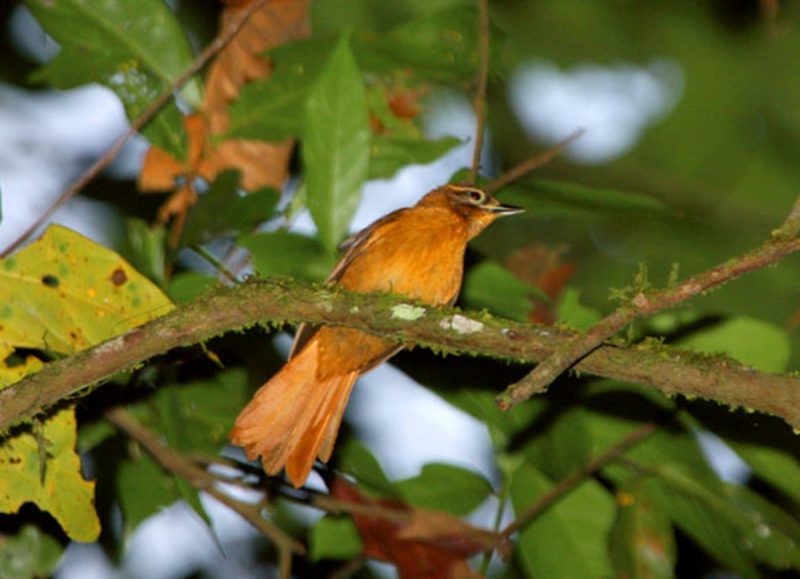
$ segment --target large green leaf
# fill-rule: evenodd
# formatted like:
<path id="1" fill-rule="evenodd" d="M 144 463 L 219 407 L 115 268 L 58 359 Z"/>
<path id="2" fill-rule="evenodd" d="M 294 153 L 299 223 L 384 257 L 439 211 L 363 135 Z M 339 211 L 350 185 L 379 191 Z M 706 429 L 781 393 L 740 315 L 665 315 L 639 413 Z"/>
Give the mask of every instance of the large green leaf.
<path id="1" fill-rule="evenodd" d="M 275 231 L 242 236 L 237 241 L 251 251 L 255 269 L 261 276 L 281 275 L 309 281 L 321 281 L 325 279 L 334 264 L 334 259 L 316 239 L 293 233 L 282 231 Z"/>
<path id="2" fill-rule="evenodd" d="M 656 482 L 651 478 L 639 478 L 617 489 L 617 517 L 611 532 L 609 543 L 609 550 L 617 576 L 623 576 L 632 579 L 671 579 L 674 575 L 674 568 L 676 557 L 675 537 L 670 519 L 658 506 L 651 496 L 652 491 L 647 489 Z"/>
<path id="3" fill-rule="evenodd" d="M 730 485 L 724 485 L 717 489 L 711 489 L 669 463 L 654 469 L 662 484 L 662 490 L 654 495 L 661 510 L 667 513 L 677 526 L 701 546 L 721 564 L 743 577 L 761 577 L 755 562 L 761 561 L 779 569 L 798 568 L 799 562 L 796 547 L 799 522 L 749 491 Z"/>
<path id="4" fill-rule="evenodd" d="M 334 517 L 329 515 L 324 517 L 315 525 L 311 528 L 309 556 L 311 560 L 330 559 L 341 559 L 346 560 L 355 558 L 363 552 L 363 542 L 354 521 L 348 517 Z"/>
<path id="5" fill-rule="evenodd" d="M 503 201 L 525 208 L 529 215 L 539 218 L 545 217 L 592 218 L 604 215 L 659 216 L 668 216 L 673 214 L 672 210 L 664 203 L 655 197 L 633 192 L 597 188 L 570 182 L 539 179 L 530 179 L 521 183 L 512 185 L 503 189 Z"/>
<path id="6" fill-rule="evenodd" d="M 305 103 L 311 89 L 324 66 L 334 46 L 330 39 L 315 37 L 294 42 L 277 48 L 269 53 L 275 69 L 268 78 L 248 83 L 243 87 L 239 96 L 230 106 L 230 118 L 229 137 L 272 141 L 279 141 L 289 137 L 297 137 L 303 133 Z"/>
<path id="7" fill-rule="evenodd" d="M 548 299 L 542 292 L 522 281 L 507 269 L 496 262 L 486 260 L 469 270 L 464 281 L 461 300 L 471 308 L 485 308 L 498 315 L 521 321 L 528 321 L 528 315 L 533 309 L 532 297 Z"/>
<path id="8" fill-rule="evenodd" d="M 234 368 L 220 373 L 211 379 L 194 381 L 160 388 L 153 399 L 157 412 L 158 430 L 164 433 L 168 444 L 175 449 L 182 452 L 192 452 L 216 455 L 228 441 L 228 435 L 236 417 L 247 401 L 247 386 L 248 382 L 246 372 L 240 368 Z"/>
<path id="9" fill-rule="evenodd" d="M 170 505 L 182 497 L 173 478 L 149 455 L 145 453 L 140 453 L 122 461 L 118 468 L 116 486 L 117 496 L 123 516 L 125 530 L 130 533 L 144 520 Z"/>
<path id="10" fill-rule="evenodd" d="M 609 556 L 607 552 L 607 538 L 613 524 L 615 509 L 613 497 L 595 480 L 589 479 L 553 505 L 520 531 L 516 553 L 528 577 L 546 577 L 550 579 L 584 577 L 609 577 L 613 575 Z M 515 474 L 511 486 L 511 498 L 517 516 L 553 487 L 553 481 L 527 461 Z"/>
<path id="11" fill-rule="evenodd" d="M 433 510 L 441 510 L 457 516 L 466 516 L 481 504 L 492 492 L 492 486 L 484 477 L 472 471 L 451 465 L 434 463 L 424 465 L 421 472 L 418 476 L 396 482 L 396 486 L 406 501 L 418 508 Z"/>
<path id="12" fill-rule="evenodd" d="M 398 170 L 408 165 L 429 163 L 437 159 L 449 151 L 460 143 L 459 139 L 452 137 L 445 137 L 435 140 L 430 140 L 420 136 L 405 136 L 382 135 L 373 137 L 372 141 L 369 174 L 369 179 L 377 179 L 388 178 L 395 174 Z"/>
<path id="13" fill-rule="evenodd" d="M 166 89 L 192 61 L 192 52 L 186 34 L 165 3 L 160 0 L 27 0 L 27 4 L 44 29 L 62 46 L 55 58 L 34 75 L 34 79 L 45 81 L 58 88 L 68 88 L 97 81 L 107 86 L 121 98 L 130 119 L 139 116 L 155 97 Z M 184 157 L 185 139 L 177 108 L 172 104 L 153 121 L 145 131 L 149 139 L 177 157 Z M 181 94 L 196 108 L 201 102 L 199 84 L 191 82 Z"/>
<path id="14" fill-rule="evenodd" d="M 354 50 L 362 67 L 366 70 L 388 72 L 399 69 L 408 70 L 421 77 L 443 83 L 464 81 L 474 78 L 477 64 L 477 11 L 470 5 L 450 8 L 428 15 L 408 20 L 388 31 L 380 33 L 368 33 L 355 36 Z"/>
<path id="15" fill-rule="evenodd" d="M 399 492 L 389 480 L 375 457 L 363 444 L 351 438 L 337 452 L 338 459 L 337 466 L 343 472 L 356 478 L 360 489 L 374 492 L 388 497 L 399 498 Z"/>
<path id="16" fill-rule="evenodd" d="M 716 325 L 691 334 L 679 341 L 676 345 L 707 353 L 726 353 L 739 361 L 759 370 L 771 372 L 780 372 L 785 370 L 791 354 L 791 346 L 787 332 L 773 324 L 760 320 L 741 316 L 728 319 Z"/>
<path id="17" fill-rule="evenodd" d="M 365 91 L 362 76 L 351 50 L 348 37 L 342 37 L 311 90 L 306 103 L 302 150 L 305 169 L 308 207 L 319 231 L 319 237 L 328 251 L 332 253 L 347 230 L 360 198 L 361 189 L 368 175 L 370 143 L 370 132 Z"/>

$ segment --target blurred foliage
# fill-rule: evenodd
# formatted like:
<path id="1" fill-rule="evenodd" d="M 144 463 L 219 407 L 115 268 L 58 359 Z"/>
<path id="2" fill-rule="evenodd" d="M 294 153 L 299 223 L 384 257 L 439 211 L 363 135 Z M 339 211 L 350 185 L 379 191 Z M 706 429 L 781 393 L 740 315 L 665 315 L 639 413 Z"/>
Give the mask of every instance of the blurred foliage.
<path id="1" fill-rule="evenodd" d="M 534 2 L 492 2 L 488 116 L 492 162 L 506 169 L 548 146 L 527 134 L 509 101 L 510 85 L 520 67 L 544 61 L 565 78 L 589 67 L 668 67 L 674 73 L 675 105 L 645 129 L 635 146 L 607 164 L 580 164 L 566 154 L 496 193 L 503 201 L 525 207 L 526 214 L 497 223 L 470 246 L 462 305 L 521 320 L 536 320 L 543 309 L 562 323 L 584 330 L 616 305 L 608 297 L 627 293 L 645 263 L 650 285 L 660 288 L 760 244 L 786 215 L 800 183 L 800 69 L 800 7 L 794 3 L 708 0 L 653 3 L 640 0 Z M 431 162 L 460 143 L 455 137 L 427 138 L 424 119 L 453 94 L 473 96 L 477 60 L 477 9 L 467 0 L 315 0 L 309 14 L 312 36 L 269 50 L 270 73 L 238 88 L 228 110 L 227 138 L 300 144 L 289 169 L 291 200 L 269 189 L 244 192 L 238 174 L 223 170 L 175 222 L 163 223 L 151 201 L 114 200 L 114 195 L 136 196 L 128 182 L 92 188 L 92 198 L 111 200 L 127 220 L 119 236 L 126 259 L 59 228 L 31 247 L 1 263 L 0 350 L 8 383 L 52 358 L 119 333 L 170 305 L 156 285 L 182 304 L 218 285 L 187 247 L 205 245 L 239 275 L 247 273 L 242 254 L 256 273 L 322 281 L 335 263 L 334 248 L 347 234 L 366 179 L 389 179 L 408 164 Z M 566 375 L 545 394 L 505 414 L 495 407 L 494 393 L 520 377 L 521 370 L 488 360 L 440 360 L 415 352 L 399 360 L 404 370 L 453 405 L 485 424 L 494 451 L 493 478 L 455 465 L 433 463 L 405 480 L 392 480 L 382 466 L 392 457 L 376 456 L 345 428 L 330 467 L 319 471 L 328 484 L 339 472 L 357 482 L 362 501 L 380 500 L 416 517 L 427 540 L 414 542 L 391 528 L 383 552 L 402 552 L 403 565 L 438 559 L 463 563 L 478 541 L 476 529 L 454 524 L 462 516 L 485 528 L 527 511 L 568 477 L 645 424 L 658 424 L 656 432 L 555 501 L 515 535 L 511 559 L 490 567 L 490 577 L 698 577 L 723 570 L 744 577 L 787 576 L 800 570 L 800 448 L 795 434 L 776 418 L 722 408 L 711 402 L 670 398 L 636 385 Z M 54 514 L 67 537 L 93 540 L 99 515 L 102 544 L 112 556 L 142 521 L 181 498 L 206 517 L 196 488 L 162 469 L 154 459 L 99 418 L 104 408 L 121 403 L 174 450 L 208 459 L 223 451 L 233 421 L 261 377 L 275 370 L 277 355 L 252 332 L 215 341 L 200 363 L 181 351 L 81 400 L 77 440 L 98 483 L 97 514 L 87 506 L 92 486 L 78 473 L 74 425 L 53 430 L 48 421 L 9 433 L 0 452 L 0 503 L 8 513 L 29 500 Z M 0 24 L 29 38 L 43 34 L 19 22 L 27 9 L 62 50 L 42 66 L 9 32 L 1 38 L 0 80 L 25 90 L 64 89 L 94 81 L 115 90 L 131 120 L 178 76 L 217 28 L 217 13 L 206 3 L 123 0 L 31 0 L 0 6 Z M 700 352 L 722 354 L 772 373 L 796 370 L 800 361 L 799 256 L 793 257 L 634 327 L 625 339 L 653 338 Z M 270 481 L 272 521 L 310 546 L 308 559 L 295 558 L 298 573 L 318 577 L 375 553 L 375 536 L 364 538 L 358 518 L 329 514 L 313 523 L 289 505 L 313 500 Z M 0 519 L 0 575 L 23 578 L 49 575 L 66 537 L 23 511 Z M 200 106 L 204 84 L 198 75 L 144 131 L 145 138 L 181 159 L 193 156 L 181 117 Z M 733 484 L 714 471 L 699 441 L 703 431 L 717 435 L 749 468 L 746 480 Z M 309 209 L 320 234 L 300 235 L 287 227 L 302 209 Z M 127 282 L 131 294 L 106 294 L 98 282 Z M 59 501 L 60 491 L 82 488 L 82 500 Z M 98 298 L 114 306 L 99 319 Z M 12 203 L 14 192 L 3 188 L 3 202 Z M 501 511 L 476 519 L 487 507 Z"/>

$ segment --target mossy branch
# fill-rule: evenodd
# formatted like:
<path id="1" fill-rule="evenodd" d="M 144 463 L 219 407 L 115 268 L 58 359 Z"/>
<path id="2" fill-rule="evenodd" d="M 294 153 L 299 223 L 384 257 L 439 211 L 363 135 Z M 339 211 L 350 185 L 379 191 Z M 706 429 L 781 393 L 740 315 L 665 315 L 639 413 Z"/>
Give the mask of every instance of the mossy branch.
<path id="1" fill-rule="evenodd" d="M 230 331 L 246 328 L 257 324 L 310 323 L 350 326 L 411 346 L 420 346 L 444 353 L 494 357 L 524 364 L 542 360 L 575 338 L 574 332 L 522 323 L 447 307 L 432 307 L 397 296 L 351 293 L 335 287 L 308 285 L 285 279 L 252 280 L 236 287 L 218 289 L 165 316 L 83 352 L 47 365 L 39 372 L 0 391 L 0 432 L 61 400 L 99 384 L 121 370 L 130 369 L 155 356 L 177 348 L 200 343 Z M 761 411 L 779 416 L 795 428 L 800 428 L 800 376 L 759 372 L 725 358 L 700 355 L 668 347 L 648 344 L 628 347 L 602 346 L 580 361 L 575 370 L 603 377 L 648 385 L 670 395 L 681 394 L 715 400 L 729 406 Z"/>

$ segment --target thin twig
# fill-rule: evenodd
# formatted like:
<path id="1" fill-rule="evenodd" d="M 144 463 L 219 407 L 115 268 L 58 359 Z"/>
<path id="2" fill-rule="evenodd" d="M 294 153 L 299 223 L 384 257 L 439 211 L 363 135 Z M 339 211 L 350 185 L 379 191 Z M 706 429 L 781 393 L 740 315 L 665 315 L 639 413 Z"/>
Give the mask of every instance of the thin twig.
<path id="1" fill-rule="evenodd" d="M 614 311 L 583 334 L 577 334 L 562 347 L 543 361 L 529 374 L 520 381 L 510 387 L 498 397 L 497 402 L 501 409 L 506 410 L 542 391 L 567 369 L 596 349 L 617 332 L 635 320 L 678 305 L 699 294 L 707 292 L 743 275 L 775 263 L 792 253 L 800 251 L 800 239 L 797 235 L 800 228 L 800 199 L 798 199 L 786 220 L 773 234 L 772 238 L 757 248 L 693 276 L 681 283 L 661 290 L 647 293 L 640 291 L 625 305 Z"/>
<path id="2" fill-rule="evenodd" d="M 559 500 L 595 473 L 653 434 L 658 428 L 655 423 L 649 422 L 642 425 L 586 464 L 576 472 L 560 481 L 535 502 L 529 506 L 511 523 L 502 530 L 501 535 L 507 538 L 531 522 Z"/>
<path id="3" fill-rule="evenodd" d="M 201 245 L 197 244 L 191 246 L 191 249 L 211 265 L 223 276 L 228 279 L 231 283 L 236 284 L 240 283 L 240 281 L 233 272 L 230 271 L 226 265 L 204 247 Z"/>
<path id="4" fill-rule="evenodd" d="M 480 168 L 480 163 L 485 131 L 486 98 L 489 61 L 490 39 L 490 26 L 488 0 L 478 0 L 478 49 L 478 84 L 474 101 L 474 106 L 477 120 L 469 182 L 476 183 Z"/>
<path id="5" fill-rule="evenodd" d="M 195 488 L 206 493 L 235 511 L 273 542 L 279 553 L 280 578 L 289 579 L 291 575 L 291 558 L 293 553 L 305 554 L 304 547 L 261 516 L 261 505 L 241 502 L 232 498 L 216 488 L 216 479 L 204 469 L 198 467 L 181 454 L 161 443 L 157 436 L 141 424 L 123 408 L 117 407 L 109 410 L 105 413 L 106 419 L 144 447 L 147 452 L 165 469 L 184 479 Z"/>
<path id="6" fill-rule="evenodd" d="M 345 513 L 353 515 L 359 515 L 380 518 L 399 524 L 409 523 L 411 520 L 411 513 L 400 509 L 388 507 L 375 503 L 359 503 L 337 499 L 328 495 L 314 494 L 309 504 L 326 512 L 337 514 Z"/>
<path id="7" fill-rule="evenodd" d="M 570 144 L 579 138 L 585 133 L 585 129 L 578 129 L 556 144 L 552 147 L 520 163 L 486 185 L 484 188 L 488 193 L 493 193 L 512 182 L 522 177 L 528 173 L 548 163 L 565 149 Z"/>
<path id="8" fill-rule="evenodd" d="M 24 243 L 60 208 L 75 195 L 88 185 L 119 153 L 130 139 L 142 128 L 173 98 L 173 94 L 182 87 L 231 41 L 253 15 L 271 0 L 257 0 L 243 10 L 241 18 L 219 34 L 170 85 L 167 89 L 151 102 L 141 115 L 132 121 L 128 129 L 112 144 L 110 148 L 85 171 L 45 210 L 43 214 L 0 254 L 0 257 L 6 257 Z"/>

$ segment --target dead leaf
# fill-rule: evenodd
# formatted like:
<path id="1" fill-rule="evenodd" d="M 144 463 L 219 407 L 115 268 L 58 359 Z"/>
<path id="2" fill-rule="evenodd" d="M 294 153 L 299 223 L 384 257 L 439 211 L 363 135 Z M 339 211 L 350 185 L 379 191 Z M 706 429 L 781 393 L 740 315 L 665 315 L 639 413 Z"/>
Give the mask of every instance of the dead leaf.
<path id="1" fill-rule="evenodd" d="M 364 543 L 364 555 L 396 564 L 400 578 L 459 579 L 473 579 L 481 577 L 467 565 L 466 559 L 478 553 L 493 549 L 507 550 L 505 540 L 498 534 L 476 528 L 444 512 L 416 509 L 399 501 L 383 499 L 374 499 L 363 494 L 353 485 L 338 477 L 332 485 L 331 494 L 340 500 L 365 505 L 371 505 L 409 516 L 404 523 L 378 515 L 356 514 L 352 515 Z"/>
<path id="2" fill-rule="evenodd" d="M 537 288 L 549 297 L 549 302 L 531 297 L 534 307 L 528 317 L 530 321 L 535 323 L 550 324 L 554 323 L 557 319 L 555 307 L 561 294 L 565 288 L 575 269 L 575 264 L 571 262 L 566 262 L 562 259 L 568 248 L 564 244 L 551 247 L 538 244 L 520 248 L 505 260 L 505 264 L 508 269 L 523 281 L 529 285 Z"/>
<path id="3" fill-rule="evenodd" d="M 164 191 L 179 187 L 178 179 L 190 180 L 198 176 L 210 181 L 223 169 L 238 169 L 242 175 L 242 186 L 248 191 L 270 186 L 280 188 L 288 176 L 288 167 L 294 143 L 290 141 L 277 144 L 248 140 L 234 139 L 218 142 L 214 140 L 226 132 L 228 124 L 227 107 L 238 95 L 243 85 L 254 80 L 267 77 L 271 70 L 270 63 L 262 56 L 267 50 L 309 34 L 309 0 L 274 0 L 255 13 L 236 36 L 217 56 L 211 65 L 206 79 L 205 98 L 200 112 L 186 117 L 185 123 L 189 141 L 188 159 L 182 161 L 176 160 L 162 150 L 152 146 L 147 154 L 138 181 L 140 189 L 144 191 Z M 253 0 L 226 0 L 220 23 L 220 30 L 224 31 L 241 17 L 242 12 Z M 170 198 L 160 215 L 168 217 L 174 216 L 187 209 L 190 196 L 185 196 L 185 190 L 178 190 L 178 199 Z"/>

